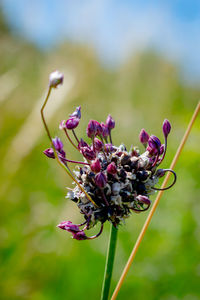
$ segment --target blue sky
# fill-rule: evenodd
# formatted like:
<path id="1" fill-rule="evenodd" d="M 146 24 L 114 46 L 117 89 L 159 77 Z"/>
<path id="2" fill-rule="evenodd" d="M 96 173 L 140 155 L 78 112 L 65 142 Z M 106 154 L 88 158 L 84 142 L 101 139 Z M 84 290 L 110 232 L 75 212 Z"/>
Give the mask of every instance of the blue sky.
<path id="1" fill-rule="evenodd" d="M 200 82 L 200 0 L 184 0 L 180 1 L 172 0 L 163 1 L 149 0 L 132 1 L 128 0 L 40 0 L 1 0 L 3 11 L 13 31 L 23 36 L 43 49 L 47 49 L 61 42 L 65 39 L 91 45 L 94 47 L 99 57 L 104 64 L 116 65 L 122 62 L 131 54 L 139 51 L 153 48 L 167 56 L 170 59 L 181 64 L 184 76 L 189 80 Z"/>

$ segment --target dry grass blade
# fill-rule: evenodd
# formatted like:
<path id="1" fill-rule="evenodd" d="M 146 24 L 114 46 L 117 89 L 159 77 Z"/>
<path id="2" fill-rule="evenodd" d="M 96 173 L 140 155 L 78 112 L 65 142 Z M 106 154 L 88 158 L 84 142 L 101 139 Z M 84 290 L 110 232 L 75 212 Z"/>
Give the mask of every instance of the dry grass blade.
<path id="1" fill-rule="evenodd" d="M 131 254 L 125 267 L 116 287 L 112 296 L 111 299 L 112 300 L 116 299 L 117 296 L 125 278 L 130 268 L 138 249 L 143 238 L 149 225 L 155 211 L 158 205 L 162 195 L 164 191 L 160 191 L 157 196 L 155 201 L 149 214 L 138 237 Z M 175 155 L 170 167 L 170 170 L 174 168 L 177 162 L 183 148 L 186 142 L 191 130 L 200 110 L 200 103 L 199 101 L 193 115 L 184 135 Z M 168 182 L 171 175 L 170 171 L 166 176 L 164 182 L 163 180 L 162 188 L 166 187 Z"/>

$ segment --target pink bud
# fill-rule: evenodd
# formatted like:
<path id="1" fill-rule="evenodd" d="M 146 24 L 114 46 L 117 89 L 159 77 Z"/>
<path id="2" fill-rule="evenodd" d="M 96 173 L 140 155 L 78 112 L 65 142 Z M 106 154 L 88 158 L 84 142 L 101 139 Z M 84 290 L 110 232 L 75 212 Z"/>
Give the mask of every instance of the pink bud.
<path id="1" fill-rule="evenodd" d="M 96 173 L 100 172 L 101 168 L 101 165 L 99 159 L 95 159 L 91 164 L 90 166 L 92 171 Z"/>
<path id="2" fill-rule="evenodd" d="M 88 146 L 87 147 L 83 147 L 81 148 L 81 152 L 86 159 L 90 160 L 94 160 L 96 157 L 96 155 L 94 151 Z"/>
<path id="3" fill-rule="evenodd" d="M 115 122 L 113 118 L 112 118 L 110 114 L 109 114 L 106 121 L 106 125 L 109 130 L 113 129 L 115 126 Z"/>
<path id="4" fill-rule="evenodd" d="M 101 151 L 103 147 L 103 145 L 102 141 L 97 138 L 94 138 L 94 146 L 97 151 Z"/>
<path id="5" fill-rule="evenodd" d="M 85 240 L 89 238 L 86 236 L 84 231 L 78 231 L 78 232 L 71 234 L 73 235 L 73 239 L 80 240 Z"/>
<path id="6" fill-rule="evenodd" d="M 151 203 L 151 202 L 147 196 L 142 195 L 138 195 L 136 198 L 138 201 L 147 205 L 150 205 Z"/>
<path id="7" fill-rule="evenodd" d="M 102 130 L 102 136 L 105 138 L 109 136 L 109 131 L 107 126 L 102 122 L 101 124 Z"/>
<path id="8" fill-rule="evenodd" d="M 54 150 L 51 148 L 49 148 L 43 151 L 43 152 L 46 156 L 50 158 L 55 159 Z"/>
<path id="9" fill-rule="evenodd" d="M 139 139 L 142 144 L 146 144 L 148 142 L 149 136 L 147 132 L 143 129 L 142 129 L 139 135 Z"/>
<path id="10" fill-rule="evenodd" d="M 110 174 L 115 175 L 117 172 L 117 168 L 114 162 L 110 163 L 107 167 L 107 172 Z"/>
<path id="11" fill-rule="evenodd" d="M 95 137 L 97 131 L 96 122 L 95 120 L 90 120 L 87 127 L 86 131 L 89 138 L 94 138 L 94 135 Z"/>

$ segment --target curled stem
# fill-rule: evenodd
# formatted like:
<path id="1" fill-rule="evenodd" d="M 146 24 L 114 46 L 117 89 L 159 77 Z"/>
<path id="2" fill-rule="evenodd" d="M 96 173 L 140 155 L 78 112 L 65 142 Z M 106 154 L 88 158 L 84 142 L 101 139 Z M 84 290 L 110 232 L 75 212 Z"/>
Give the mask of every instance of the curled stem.
<path id="1" fill-rule="evenodd" d="M 164 169 L 165 172 L 167 172 L 167 171 L 172 173 L 174 175 L 174 179 L 172 183 L 172 184 L 167 187 L 159 188 L 152 187 L 152 189 L 160 191 L 168 190 L 169 189 L 176 183 L 177 177 L 176 173 L 172 170 L 170 169 Z"/>

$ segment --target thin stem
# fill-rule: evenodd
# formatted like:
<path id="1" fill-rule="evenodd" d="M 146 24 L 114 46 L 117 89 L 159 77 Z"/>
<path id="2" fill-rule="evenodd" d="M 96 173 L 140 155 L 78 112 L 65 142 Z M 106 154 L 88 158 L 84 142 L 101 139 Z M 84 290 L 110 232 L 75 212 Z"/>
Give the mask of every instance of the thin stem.
<path id="1" fill-rule="evenodd" d="M 105 269 L 104 278 L 103 283 L 101 296 L 101 300 L 108 300 L 109 293 L 112 275 L 114 261 L 116 246 L 117 239 L 117 235 L 118 229 L 116 228 L 111 224 L 110 232 L 109 243 L 107 254 Z"/>
<path id="2" fill-rule="evenodd" d="M 145 222 L 136 242 L 134 246 L 130 256 L 124 269 L 116 287 L 113 294 L 111 298 L 111 300 L 115 300 L 123 283 L 126 276 L 130 268 L 136 254 L 142 240 L 150 223 L 150 222 L 162 196 L 164 191 L 162 190 L 158 194 L 150 212 Z M 181 153 L 184 146 L 191 131 L 193 125 L 199 113 L 200 109 L 200 103 L 199 101 L 189 124 L 187 128 L 179 146 L 171 164 L 170 169 L 173 169 L 175 166 Z M 171 174 L 170 171 L 165 178 L 165 179 L 162 185 L 162 189 L 163 189 L 165 188 L 167 184 Z"/>
<path id="3" fill-rule="evenodd" d="M 61 156 L 59 156 L 59 158 L 67 162 L 72 163 L 86 165 L 89 165 L 87 166 L 91 165 L 88 163 L 77 161 L 67 159 Z"/>
<path id="4" fill-rule="evenodd" d="M 57 152 L 54 145 L 52 141 L 52 138 L 46 122 L 44 117 L 44 113 L 43 112 L 49 98 L 52 88 L 50 85 L 44 102 L 41 108 L 41 114 L 42 120 L 48 136 L 51 142 L 52 148 L 53 148 L 55 157 L 60 166 L 64 169 L 71 178 L 77 184 L 80 189 L 85 195 L 89 201 L 93 203 L 97 208 L 98 206 L 92 199 L 79 183 L 74 177 L 71 173 L 67 166 L 61 162 L 57 154 Z"/>
<path id="5" fill-rule="evenodd" d="M 113 144 L 112 142 L 111 129 L 109 133 L 110 143 Z"/>
<path id="6" fill-rule="evenodd" d="M 78 143 L 80 142 L 73 128 L 72 131 L 72 132 L 75 138 Z"/>
<path id="7" fill-rule="evenodd" d="M 163 188 L 158 188 L 152 187 L 152 189 L 160 191 L 162 190 L 162 191 L 170 189 L 176 182 L 177 178 L 176 174 L 173 170 L 169 169 L 164 169 L 165 172 L 167 172 L 167 171 L 172 173 L 174 175 L 174 179 L 172 183 L 167 187 Z"/>
<path id="8" fill-rule="evenodd" d="M 79 151 L 78 147 L 74 144 L 69 135 L 66 128 L 64 128 L 64 131 L 68 139 L 73 146 Z"/>

